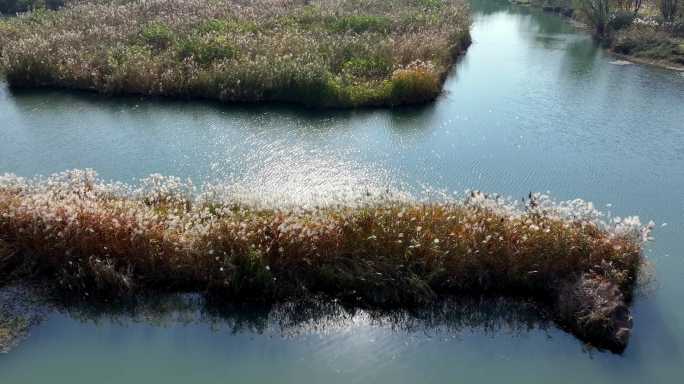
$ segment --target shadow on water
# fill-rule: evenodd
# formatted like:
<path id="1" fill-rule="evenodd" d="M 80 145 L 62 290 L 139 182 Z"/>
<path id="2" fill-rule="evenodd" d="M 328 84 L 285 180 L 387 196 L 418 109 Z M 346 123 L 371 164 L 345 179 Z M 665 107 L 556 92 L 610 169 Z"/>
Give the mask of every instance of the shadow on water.
<path id="1" fill-rule="evenodd" d="M 423 136 L 436 127 L 439 117 L 438 104 L 449 96 L 447 90 L 433 103 L 395 108 L 316 109 L 294 104 L 276 103 L 257 104 L 243 103 L 224 103 L 214 100 L 189 100 L 168 98 L 133 96 L 109 96 L 91 92 L 59 89 L 12 89 L 0 80 L 0 100 L 5 99 L 10 108 L 0 113 L 5 114 L 12 120 L 14 115 L 18 119 L 14 127 L 22 127 L 25 132 L 34 131 L 34 126 L 68 125 L 60 128 L 74 130 L 73 123 L 74 111 L 83 115 L 79 125 L 95 124 L 97 129 L 106 131 L 115 129 L 114 133 L 118 134 L 132 127 L 144 133 L 143 138 L 162 134 L 161 129 L 182 126 L 194 126 L 197 133 L 208 127 L 214 127 L 225 132 L 230 128 L 240 128 L 230 134 L 234 136 L 247 135 L 277 134 L 280 138 L 291 135 L 313 138 L 332 135 L 341 138 L 368 132 L 369 127 L 380 125 L 386 127 L 391 135 L 408 136 Z M 454 69 L 448 76 L 453 79 L 458 71 Z M 88 137 L 93 137 L 93 133 L 88 133 Z"/>
<path id="2" fill-rule="evenodd" d="M 248 303 L 240 304 L 213 301 L 200 294 L 165 294 L 140 297 L 131 302 L 112 304 L 65 301 L 45 293 L 45 288 L 31 288 L 20 286 L 11 286 L 0 289 L 0 330 L 7 329 L 13 337 L 0 338 L 0 351 L 8 351 L 29 335 L 29 329 L 57 314 L 62 315 L 81 324 L 98 324 L 106 323 L 123 326 L 140 323 L 164 328 L 192 324 L 209 324 L 213 331 L 226 330 L 233 334 L 273 334 L 286 337 L 334 331 L 362 323 L 372 327 L 380 327 L 401 333 L 441 334 L 456 335 L 470 330 L 489 335 L 502 332 L 516 335 L 535 330 L 546 330 L 553 325 L 547 309 L 529 299 L 504 297 L 456 297 L 445 299 L 431 306 L 410 310 L 395 310 L 363 308 L 326 299 L 315 299 L 275 304 Z"/>
<path id="3" fill-rule="evenodd" d="M 102 112 L 116 113 L 128 110 L 138 110 L 142 113 L 163 110 L 179 110 L 187 112 L 205 112 L 223 113 L 239 116 L 251 117 L 261 114 L 279 115 L 285 117 L 313 123 L 324 122 L 333 118 L 337 120 L 350 121 L 361 119 L 378 114 L 382 114 L 401 119 L 409 117 L 416 121 L 424 119 L 434 112 L 435 102 L 394 108 L 388 107 L 363 107 L 351 109 L 343 108 L 338 109 L 312 108 L 297 104 L 276 102 L 262 103 L 224 103 L 216 100 L 126 95 L 107 95 L 94 92 L 53 88 L 21 88 L 17 89 L 9 87 L 0 77 L 0 98 L 5 97 L 24 113 L 49 103 L 51 111 L 63 109 L 66 113 L 73 113 L 73 103 Z"/>
<path id="4" fill-rule="evenodd" d="M 247 114 L 252 115 L 266 112 L 274 114 L 281 114 L 294 116 L 300 119 L 313 120 L 328 118 L 332 115 L 339 118 L 349 118 L 370 113 L 372 109 L 349 110 L 345 109 L 333 110 L 331 114 L 330 110 L 319 110 L 295 104 L 277 103 L 258 104 L 254 103 L 224 103 L 214 100 L 191 99 L 128 95 L 106 95 L 94 92 L 53 88 L 26 89 L 22 88 L 17 89 L 9 87 L 4 84 L 9 95 L 16 106 L 23 110 L 35 108 L 49 101 L 53 108 L 59 108 L 62 103 L 65 107 L 73 103 L 77 103 L 95 108 L 105 112 L 119 112 L 123 110 L 130 110 L 146 108 L 147 110 L 172 109 L 190 110 L 195 109 L 210 109 L 218 113 Z M 53 102 L 59 104 L 54 107 Z"/>
<path id="5" fill-rule="evenodd" d="M 650 297 L 635 304 L 634 313 L 636 326 L 635 327 L 631 345 L 627 351 L 627 357 L 631 357 L 632 360 L 639 361 L 647 359 L 658 359 L 661 363 L 668 362 L 678 364 L 684 360 L 684 355 L 680 345 L 677 342 L 677 332 L 667 320 L 666 315 L 663 311 L 662 307 L 655 302 L 654 297 Z"/>

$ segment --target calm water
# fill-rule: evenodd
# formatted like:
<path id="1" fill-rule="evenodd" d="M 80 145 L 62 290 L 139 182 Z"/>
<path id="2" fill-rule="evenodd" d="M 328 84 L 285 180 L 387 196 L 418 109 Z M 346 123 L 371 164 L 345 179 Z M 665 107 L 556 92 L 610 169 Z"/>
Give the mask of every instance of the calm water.
<path id="1" fill-rule="evenodd" d="M 184 382 L 371 382 L 378 383 L 453 382 L 529 382 L 608 383 L 678 382 L 684 374 L 684 245 L 684 74 L 645 66 L 612 64 L 615 58 L 596 48 L 591 39 L 556 17 L 491 1 L 475 3 L 474 43 L 446 84 L 446 94 L 431 106 L 399 111 L 377 110 L 312 112 L 293 107 L 235 107 L 203 102 L 154 101 L 131 98 L 110 100 L 93 95 L 51 91 L 13 93 L 0 84 L 0 171 L 25 175 L 46 174 L 71 168 L 95 168 L 104 178 L 128 181 L 156 172 L 192 178 L 196 183 L 224 181 L 249 187 L 257 197 L 300 202 L 390 188 L 419 193 L 427 189 L 458 191 L 473 188 L 521 197 L 531 191 L 549 191 L 559 199 L 583 197 L 620 215 L 636 214 L 659 223 L 647 255 L 656 266 L 657 281 L 650 293 L 640 296 L 634 307 L 635 330 L 624 356 L 585 350 L 574 337 L 535 321 L 509 321 L 515 310 L 467 312 L 480 320 L 463 323 L 447 319 L 439 326 L 406 327 L 403 321 L 377 321 L 367 314 L 339 315 L 288 322 L 277 316 L 255 314 L 249 321 L 231 312 L 215 318 L 192 308 L 167 308 L 163 322 L 153 314 L 130 317 L 103 313 L 85 314 L 74 310 L 51 313 L 18 348 L 0 358 L 1 383 Z"/>

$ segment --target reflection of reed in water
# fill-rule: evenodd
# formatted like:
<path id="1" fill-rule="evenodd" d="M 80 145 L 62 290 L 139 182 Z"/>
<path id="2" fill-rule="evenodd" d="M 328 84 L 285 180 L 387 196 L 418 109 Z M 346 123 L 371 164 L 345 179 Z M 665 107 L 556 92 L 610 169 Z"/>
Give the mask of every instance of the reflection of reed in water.
<path id="1" fill-rule="evenodd" d="M 7 330 L 7 337 L 0 339 L 0 350 L 8 351 L 26 337 L 31 326 L 36 325 L 49 314 L 60 313 L 82 323 L 110 323 L 122 326 L 133 324 L 146 324 L 162 327 L 183 326 L 193 324 L 209 324 L 214 331 L 228 330 L 232 333 L 244 333 L 267 334 L 290 338 L 312 334 L 327 334 L 358 326 L 379 327 L 400 333 L 443 334 L 455 335 L 470 330 L 491 334 L 502 332 L 510 334 L 519 334 L 535 329 L 547 329 L 551 324 L 550 310 L 537 303 L 521 298 L 493 297 L 449 297 L 429 305 L 410 310 L 364 308 L 320 298 L 271 304 L 252 303 L 236 304 L 217 302 L 197 294 L 181 294 L 151 295 L 115 303 L 84 301 L 66 301 L 62 298 L 51 295 L 48 288 L 9 287 L 0 290 L 0 329 Z"/>

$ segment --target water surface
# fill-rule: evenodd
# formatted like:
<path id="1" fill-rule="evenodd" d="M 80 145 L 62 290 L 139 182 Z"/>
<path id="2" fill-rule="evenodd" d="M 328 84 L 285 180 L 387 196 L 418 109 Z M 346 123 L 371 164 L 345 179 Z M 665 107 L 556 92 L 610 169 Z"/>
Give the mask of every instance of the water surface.
<path id="1" fill-rule="evenodd" d="M 314 112 L 291 106 L 229 106 L 207 102 L 162 101 L 133 98 L 106 99 L 95 95 L 57 91 L 12 92 L 0 85 L 0 171 L 28 176 L 78 168 L 94 168 L 105 178 L 130 182 L 154 172 L 191 178 L 197 183 L 222 181 L 243 185 L 258 196 L 302 203 L 331 196 L 346 197 L 394 188 L 419 194 L 427 190 L 463 191 L 466 187 L 521 197 L 532 191 L 549 191 L 560 200 L 581 197 L 619 215 L 635 214 L 659 224 L 647 255 L 656 267 L 657 281 L 652 293 L 640 296 L 634 305 L 635 329 L 629 347 L 622 356 L 586 350 L 578 340 L 552 326 L 515 327 L 505 322 L 491 328 L 474 326 L 408 329 L 371 321 L 364 312 L 311 326 L 283 337 L 283 326 L 271 317 L 260 317 L 263 327 L 232 328 L 231 321 L 153 322 L 95 313 L 79 316 L 66 310 L 49 315 L 18 348 L 0 358 L 1 383 L 184 382 L 375 382 L 380 383 L 507 382 L 616 383 L 677 382 L 684 373 L 684 305 L 684 244 L 680 241 L 684 228 L 684 75 L 649 66 L 613 64 L 616 59 L 598 48 L 589 37 L 557 17 L 495 1 L 474 1 L 473 44 L 447 81 L 445 94 L 432 105 L 407 109 Z"/>

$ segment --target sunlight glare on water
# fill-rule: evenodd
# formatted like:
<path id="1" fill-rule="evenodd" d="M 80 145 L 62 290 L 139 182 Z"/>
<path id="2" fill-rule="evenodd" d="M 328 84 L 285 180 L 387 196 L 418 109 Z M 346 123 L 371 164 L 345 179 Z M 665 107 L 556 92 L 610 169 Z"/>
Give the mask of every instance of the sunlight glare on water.
<path id="1" fill-rule="evenodd" d="M 137 322 L 130 315 L 58 309 L 32 330 L 30 337 L 11 353 L 0 356 L 0 383 L 26 383 L 201 382 L 442 383 L 446 382 L 673 383 L 682 379 L 684 355 L 684 242 L 684 73 L 640 65 L 612 65 L 616 58 L 597 47 L 590 37 L 556 16 L 494 0 L 474 0 L 473 44 L 446 81 L 444 95 L 427 106 L 389 110 L 315 111 L 284 105 L 249 106 L 223 105 L 205 101 L 142 100 L 138 98 L 107 98 L 89 94 L 51 90 L 13 91 L 0 84 L 0 171 L 27 176 L 91 167 L 103 178 L 132 183 L 153 173 L 191 178 L 195 184 L 218 184 L 255 201 L 300 205 L 350 201 L 370 195 L 406 193 L 419 198 L 427 191 L 457 191 L 476 189 L 521 199 L 531 191 L 549 191 L 558 201 L 580 197 L 621 216 L 639 215 L 644 223 L 654 219 L 659 224 L 646 254 L 655 270 L 655 287 L 637 297 L 633 307 L 635 326 L 629 346 L 623 356 L 584 350 L 579 340 L 548 324 L 506 308 L 484 312 L 466 307 L 472 321 L 455 328 L 438 324 L 459 324 L 459 316 L 423 319 L 424 327 L 404 327 L 403 320 L 376 322 L 364 310 L 324 322 L 302 309 L 297 311 L 307 322 L 304 328 L 281 337 L 283 321 L 256 311 L 228 310 L 221 315 L 201 313 L 199 322 L 155 322 L 154 313 Z M 523 326 L 510 327 L 507 316 L 515 316 Z M 185 312 L 198 315 L 197 308 Z"/>

